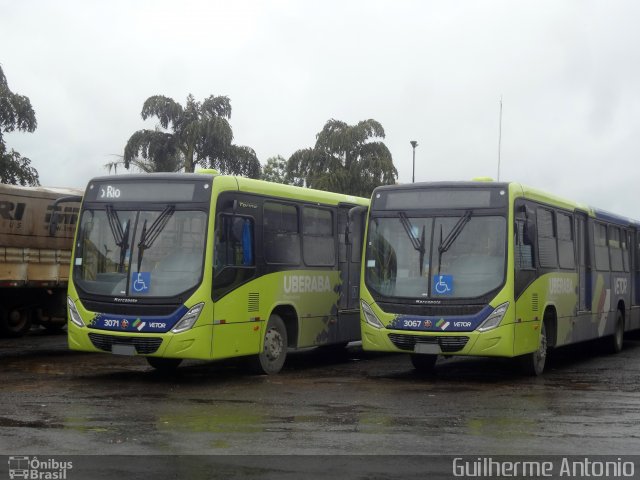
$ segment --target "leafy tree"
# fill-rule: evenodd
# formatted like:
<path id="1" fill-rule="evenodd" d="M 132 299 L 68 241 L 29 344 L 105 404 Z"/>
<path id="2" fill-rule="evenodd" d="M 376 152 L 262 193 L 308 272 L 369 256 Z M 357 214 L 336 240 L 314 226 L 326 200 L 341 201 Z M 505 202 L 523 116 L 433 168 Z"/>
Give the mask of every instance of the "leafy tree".
<path id="1" fill-rule="evenodd" d="M 149 97 L 144 103 L 141 115 L 144 120 L 156 116 L 161 124 L 154 130 L 139 130 L 130 137 L 125 147 L 124 156 L 124 164 L 127 169 L 138 158 L 139 167 L 143 165 L 153 171 L 178 171 L 183 164 L 185 172 L 193 172 L 196 165 L 218 169 L 223 173 L 251 176 L 256 179 L 260 172 L 260 163 L 251 148 L 232 145 L 233 134 L 228 120 L 231 115 L 231 107 L 229 98 L 225 96 L 210 96 L 202 102 L 196 102 L 193 96 L 189 94 L 185 108 L 170 98 L 160 95 Z"/>
<path id="2" fill-rule="evenodd" d="M 287 177 L 289 182 L 301 186 L 367 197 L 371 195 L 373 189 L 380 185 L 395 184 L 397 172 L 392 160 L 392 155 L 384 143 L 373 139 L 385 137 L 384 130 L 380 123 L 372 119 L 362 121 L 353 126 L 333 119 L 327 122 L 321 132 L 317 134 L 315 148 L 298 150 L 289 159 L 287 165 Z"/>
<path id="3" fill-rule="evenodd" d="M 31 161 L 14 150 L 7 151 L 3 133 L 12 132 L 16 130 L 34 132 L 37 126 L 35 114 L 28 97 L 14 93 L 10 90 L 2 68 L 0 65 L 0 183 L 39 186 L 39 178 L 37 170 L 30 165 Z"/>
<path id="4" fill-rule="evenodd" d="M 282 156 L 278 155 L 277 156 L 268 158 L 265 166 L 262 171 L 262 179 L 268 181 L 281 184 L 288 183 L 288 179 L 286 176 L 287 162 Z"/>
<path id="5" fill-rule="evenodd" d="M 23 185 L 36 186 L 40 185 L 39 180 L 38 173 L 36 169 L 30 166 L 30 159 L 23 157 L 17 152 L 12 149 L 10 152 L 0 152 L 0 183 L 18 185 Z M 3 144 L 0 149 L 4 148 Z"/>
<path id="6" fill-rule="evenodd" d="M 250 178 L 259 179 L 261 175 L 261 166 L 255 152 L 252 148 L 245 146 L 230 145 L 222 157 L 214 158 L 210 158 L 208 166 L 221 172 L 220 173 L 244 176 Z"/>

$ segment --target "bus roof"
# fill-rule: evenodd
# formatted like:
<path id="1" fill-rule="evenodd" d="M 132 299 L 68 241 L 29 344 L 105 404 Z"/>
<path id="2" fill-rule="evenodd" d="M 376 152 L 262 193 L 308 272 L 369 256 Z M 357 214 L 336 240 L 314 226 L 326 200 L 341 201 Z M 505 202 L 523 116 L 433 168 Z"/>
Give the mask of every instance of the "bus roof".
<path id="1" fill-rule="evenodd" d="M 312 202 L 336 205 L 342 203 L 361 205 L 365 206 L 369 204 L 369 199 L 355 196 L 301 187 L 258 180 L 242 177 L 229 177 L 236 179 L 239 191 L 259 193 L 286 198 L 293 198 Z"/>
<path id="2" fill-rule="evenodd" d="M 615 214 L 578 202 L 572 201 L 536 188 L 532 187 L 516 182 L 503 182 L 487 181 L 483 179 L 482 181 L 450 181 L 424 182 L 408 184 L 390 185 L 378 187 L 374 190 L 374 194 L 379 191 L 390 190 L 408 190 L 424 188 L 477 188 L 481 189 L 490 187 L 491 188 L 502 187 L 509 190 L 512 194 L 569 210 L 581 210 L 587 213 L 591 217 L 605 221 L 625 225 L 631 225 L 640 226 L 640 222 L 630 218 Z"/>
<path id="3" fill-rule="evenodd" d="M 234 190 L 275 196 L 283 198 L 291 198 L 310 202 L 336 205 L 343 203 L 367 206 L 370 199 L 361 197 L 294 186 L 252 179 L 240 176 L 218 175 L 208 171 L 204 171 L 200 173 L 149 173 L 102 176 L 93 178 L 90 182 L 124 181 L 173 181 L 180 180 L 185 181 L 202 180 L 204 175 L 213 176 L 215 183 L 222 183 L 222 189 Z"/>

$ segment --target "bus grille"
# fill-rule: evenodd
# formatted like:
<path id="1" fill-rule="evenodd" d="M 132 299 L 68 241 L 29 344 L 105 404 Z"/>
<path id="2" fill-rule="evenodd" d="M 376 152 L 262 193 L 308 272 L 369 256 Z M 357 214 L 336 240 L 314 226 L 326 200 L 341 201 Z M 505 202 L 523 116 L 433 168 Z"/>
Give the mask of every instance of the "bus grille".
<path id="1" fill-rule="evenodd" d="M 119 337 L 94 333 L 90 333 L 89 338 L 95 347 L 104 351 L 111 352 L 113 344 L 133 344 L 138 354 L 151 354 L 156 352 L 162 343 L 162 338 L 146 338 L 142 337 L 138 338 L 130 337 Z"/>
<path id="2" fill-rule="evenodd" d="M 429 344 L 438 344 L 444 353 L 452 353 L 463 349 L 469 340 L 469 336 L 429 336 L 429 337 L 413 335 L 397 334 L 391 334 L 388 335 L 393 344 L 400 349 L 413 351 L 416 343 Z"/>

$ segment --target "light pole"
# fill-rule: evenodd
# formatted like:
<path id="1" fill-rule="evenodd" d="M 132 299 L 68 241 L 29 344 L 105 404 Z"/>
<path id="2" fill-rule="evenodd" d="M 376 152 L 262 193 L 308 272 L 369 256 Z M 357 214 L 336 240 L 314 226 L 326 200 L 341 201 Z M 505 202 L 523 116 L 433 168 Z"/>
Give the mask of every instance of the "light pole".
<path id="1" fill-rule="evenodd" d="M 415 149 L 418 145 L 418 142 L 414 140 L 413 139 L 410 143 L 413 149 L 413 166 L 412 183 L 415 183 Z"/>

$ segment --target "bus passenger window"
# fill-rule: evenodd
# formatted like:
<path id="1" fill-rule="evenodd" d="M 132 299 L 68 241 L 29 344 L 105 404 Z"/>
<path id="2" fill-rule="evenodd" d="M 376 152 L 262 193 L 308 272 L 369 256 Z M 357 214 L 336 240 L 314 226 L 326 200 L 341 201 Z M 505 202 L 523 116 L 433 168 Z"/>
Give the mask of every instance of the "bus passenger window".
<path id="1" fill-rule="evenodd" d="M 613 227 L 609 226 L 609 251 L 611 263 L 611 271 L 624 271 L 624 267 L 622 245 L 622 239 L 619 227 Z"/>
<path id="2" fill-rule="evenodd" d="M 557 221 L 557 233 L 559 264 L 560 268 L 573 269 L 575 268 L 575 259 L 573 229 L 572 230 L 573 220 L 571 216 L 564 213 L 558 212 L 556 217 Z"/>
<path id="3" fill-rule="evenodd" d="M 554 218 L 555 212 L 542 208 L 538 208 L 536 222 L 538 246 L 538 258 L 540 267 L 547 268 L 558 268 L 558 254 L 557 237 Z"/>
<path id="4" fill-rule="evenodd" d="M 303 210 L 303 257 L 306 265 L 315 266 L 333 266 L 335 263 L 335 241 L 333 233 L 333 219 L 332 212 L 329 210 L 306 206 Z"/>
<path id="5" fill-rule="evenodd" d="M 270 201 L 264 203 L 263 217 L 264 227 L 263 234 L 264 252 L 266 263 L 273 264 L 299 265 L 301 260 L 300 235 L 298 216 L 298 210 L 295 206 Z"/>
<path id="6" fill-rule="evenodd" d="M 594 223 L 594 236 L 595 256 L 596 270 L 601 271 L 608 271 L 610 267 L 609 262 L 609 253 L 607 243 L 607 229 L 606 225 L 599 223 Z"/>

